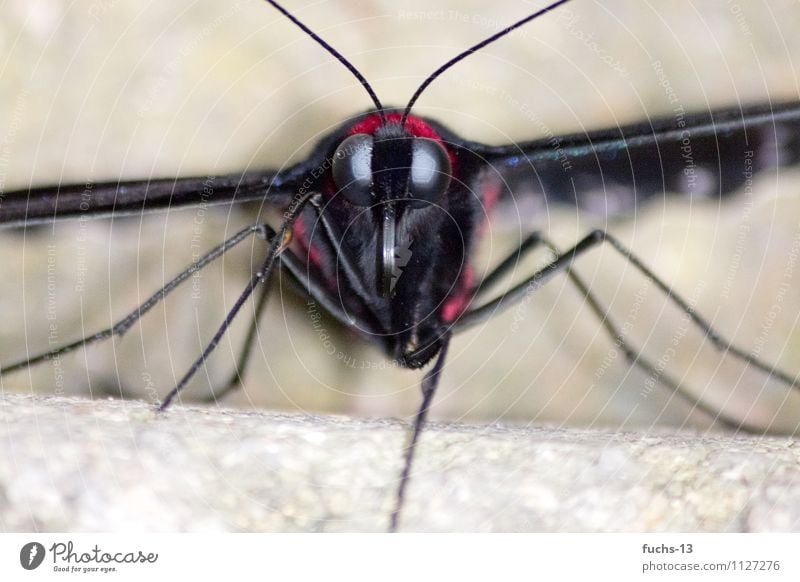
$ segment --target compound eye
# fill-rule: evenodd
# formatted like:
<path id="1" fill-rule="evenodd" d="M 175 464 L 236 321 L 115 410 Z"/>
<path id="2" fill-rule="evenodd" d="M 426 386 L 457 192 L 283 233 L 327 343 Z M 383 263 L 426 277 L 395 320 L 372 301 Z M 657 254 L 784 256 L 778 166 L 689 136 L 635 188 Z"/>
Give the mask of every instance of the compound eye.
<path id="1" fill-rule="evenodd" d="M 409 203 L 412 207 L 420 208 L 439 201 L 449 186 L 452 170 L 449 156 L 444 147 L 436 141 L 426 138 L 415 138 L 412 147 L 412 161 L 409 182 L 409 192 L 411 196 Z"/>
<path id="2" fill-rule="evenodd" d="M 342 141 L 336 150 L 332 163 L 332 172 L 335 185 L 350 202 L 357 206 L 366 207 L 372 203 L 372 164 L 373 136 L 366 134 L 355 134 Z"/>

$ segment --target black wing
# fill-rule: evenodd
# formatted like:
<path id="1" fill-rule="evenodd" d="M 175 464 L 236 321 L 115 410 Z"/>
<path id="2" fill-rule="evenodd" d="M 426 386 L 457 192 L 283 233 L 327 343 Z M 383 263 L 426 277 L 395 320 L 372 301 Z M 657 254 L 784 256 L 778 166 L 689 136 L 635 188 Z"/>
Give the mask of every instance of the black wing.
<path id="1" fill-rule="evenodd" d="M 266 200 L 269 204 L 279 207 L 287 206 L 302 186 L 309 187 L 307 175 L 310 167 L 319 163 L 315 155 L 309 160 L 281 172 L 267 171 L 215 176 L 103 182 L 74 185 L 59 185 L 33 188 L 0 194 L 0 227 L 28 225 L 83 216 L 122 216 L 179 206 L 208 205 L 257 200 Z"/>
<path id="2" fill-rule="evenodd" d="M 777 105 L 763 105 L 715 110 L 703 113 L 662 118 L 643 123 L 504 146 L 489 146 L 473 143 L 461 144 L 491 164 L 505 184 L 505 193 L 515 196 L 530 194 L 542 196 L 545 203 L 571 204 L 592 212 L 610 214 L 629 211 L 648 198 L 674 193 L 703 197 L 718 197 L 733 191 L 758 171 L 800 163 L 800 102 Z"/>

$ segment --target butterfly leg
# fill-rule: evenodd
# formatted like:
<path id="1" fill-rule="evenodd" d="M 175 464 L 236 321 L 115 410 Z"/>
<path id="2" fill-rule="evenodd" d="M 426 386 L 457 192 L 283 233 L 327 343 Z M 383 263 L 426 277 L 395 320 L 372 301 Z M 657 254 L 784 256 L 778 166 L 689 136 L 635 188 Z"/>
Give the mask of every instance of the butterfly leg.
<path id="1" fill-rule="evenodd" d="M 756 432 L 757 428 L 745 424 L 716 410 L 681 387 L 680 383 L 658 368 L 644 357 L 639 349 L 632 346 L 624 337 L 614 322 L 610 319 L 609 312 L 579 275 L 571 268 L 566 268 L 567 275 L 585 298 L 590 309 L 598 318 L 604 330 L 608 333 L 615 345 L 623 354 L 630 364 L 636 366 L 657 380 L 669 390 L 685 400 L 694 408 L 701 410 L 728 428 Z M 521 258 L 541 245 L 545 246 L 556 258 L 561 254 L 556 245 L 539 232 L 534 232 L 525 239 L 522 244 L 484 278 L 476 292 L 476 296 L 483 292 L 501 277 L 517 265 Z"/>
<path id="2" fill-rule="evenodd" d="M 405 496 L 410 476 L 417 445 L 431 404 L 438 386 L 449 344 L 449 337 L 444 337 L 442 347 L 433 367 L 424 376 L 421 385 L 423 400 L 416 414 L 410 435 L 410 441 L 405 450 L 403 466 L 395 499 L 395 506 L 390 518 L 389 531 L 393 533 L 397 531 L 400 516 L 405 500 Z"/>
<path id="3" fill-rule="evenodd" d="M 208 253 L 170 281 L 127 316 L 110 327 L 92 335 L 8 366 L 0 366 L 0 375 L 6 375 L 29 367 L 89 345 L 116 336 L 123 336 L 131 326 L 176 288 L 195 273 L 199 271 L 229 250 L 254 234 L 264 232 L 265 225 L 254 225 L 239 232 L 213 249 Z"/>
<path id="4" fill-rule="evenodd" d="M 604 233 L 600 231 L 593 231 L 564 253 L 557 256 L 549 263 L 534 273 L 530 277 L 495 299 L 478 307 L 465 312 L 453 325 L 453 331 L 460 331 L 478 324 L 489 319 L 501 311 L 534 292 L 548 281 L 553 276 L 568 268 L 575 259 L 603 242 Z M 516 252 L 503 262 L 508 263 L 509 259 L 516 256 Z M 495 274 L 489 274 L 486 279 L 493 278 Z M 483 282 L 480 287 L 485 287 Z M 508 269 L 506 264 L 504 271 Z"/>
<path id="5" fill-rule="evenodd" d="M 537 230 L 525 238 L 517 248 L 513 251 L 490 272 L 480 283 L 472 296 L 478 297 L 483 294 L 501 278 L 517 267 L 521 259 L 526 255 L 534 250 L 539 246 L 545 244 L 543 236 Z"/>
<path id="6" fill-rule="evenodd" d="M 240 349 L 239 356 L 231 374 L 225 382 L 217 388 L 212 388 L 211 393 L 200 400 L 202 402 L 209 403 L 216 402 L 240 388 L 248 366 L 252 353 L 253 343 L 255 339 L 259 321 L 263 313 L 266 306 L 269 293 L 269 288 L 265 285 L 259 292 L 256 305 L 254 311 L 253 319 L 250 325 L 243 345 Z"/>
<path id="7" fill-rule="evenodd" d="M 591 290 L 589 286 L 573 269 L 569 268 L 566 274 L 584 297 L 590 310 L 595 314 L 604 330 L 608 333 L 617 349 L 621 351 L 627 361 L 649 375 L 674 394 L 686 401 L 692 408 L 700 410 L 728 429 L 757 433 L 764 431 L 757 427 L 729 416 L 706 403 L 681 385 L 678 381 L 643 356 L 641 349 L 634 347 L 625 337 L 610 317 L 608 308 L 603 305 Z M 560 250 L 550 241 L 542 236 L 543 243 L 558 257 Z"/>
<path id="8" fill-rule="evenodd" d="M 410 441 L 405 450 L 403 467 L 395 500 L 395 507 L 391 515 L 389 531 L 396 532 L 398 526 L 412 467 L 417 444 L 436 390 L 438 386 L 439 378 L 444 362 L 449 341 L 447 339 L 433 367 L 424 377 L 421 385 L 423 397 L 421 405 L 417 412 L 412 429 Z M 507 274 L 517 266 L 520 259 L 543 243 L 543 239 L 538 231 L 530 235 L 496 267 L 483 279 L 474 293 L 476 296 L 484 293 L 503 276 Z"/>
<path id="9" fill-rule="evenodd" d="M 246 301 L 252 294 L 259 283 L 266 285 L 279 259 L 279 255 L 286 249 L 291 239 L 291 229 L 298 216 L 314 194 L 309 192 L 299 200 L 291 211 L 287 212 L 283 223 L 271 240 L 266 257 L 260 269 L 253 275 L 245 288 L 238 298 L 213 337 L 206 347 L 201 355 L 190 367 L 182 378 L 168 394 L 158 408 L 159 412 L 165 410 L 183 389 L 194 375 L 205 363 L 207 359 L 217 346 Z"/>
<path id="10" fill-rule="evenodd" d="M 323 299 L 326 310 L 347 325 L 359 324 L 360 329 L 370 329 L 377 323 L 373 321 L 367 322 L 355 321 L 352 315 L 345 314 L 339 306 L 328 299 L 324 287 L 314 276 L 309 267 L 289 252 L 280 255 L 282 264 L 298 285 L 318 301 Z M 210 395 L 201 400 L 205 402 L 215 402 L 239 387 L 248 364 L 257 330 L 257 324 L 266 305 L 269 288 L 265 286 L 259 296 L 254 312 L 254 319 L 250 326 L 234 370 L 227 382 L 217 389 L 213 389 Z M 331 246 L 353 290 L 366 302 L 369 297 L 358 277 L 347 253 L 341 251 L 340 243 L 341 237 L 334 224 L 330 221 L 325 213 L 322 201 L 317 198 L 312 197 L 309 202 L 316 214 L 322 230 L 321 235 L 325 237 Z M 269 238 L 275 236 L 275 231 L 267 226 Z"/>
<path id="11" fill-rule="evenodd" d="M 688 303 L 665 284 L 628 249 L 613 236 L 601 230 L 595 230 L 563 254 L 558 254 L 556 248 L 552 248 L 556 258 L 529 278 L 498 298 L 463 315 L 456 324 L 457 330 L 478 323 L 507 307 L 509 303 L 520 299 L 539 288 L 553 275 L 562 270 L 568 270 L 575 259 L 587 251 L 605 242 L 609 244 L 657 287 L 702 330 L 717 349 L 759 369 L 795 389 L 800 388 L 800 379 L 792 377 L 786 373 L 735 346 L 716 332 Z M 709 407 L 687 392 L 678 389 L 679 383 L 658 371 L 654 365 L 642 357 L 640 353 L 625 342 L 615 325 L 605 315 L 606 311 L 589 291 L 587 286 L 580 280 L 573 277 L 573 281 L 587 298 L 591 307 L 600 318 L 605 328 L 619 344 L 629 360 L 650 373 L 655 373 L 660 381 L 699 408 L 711 414 L 721 422 L 731 427 L 752 430 L 757 429 L 729 417 L 717 414 Z"/>

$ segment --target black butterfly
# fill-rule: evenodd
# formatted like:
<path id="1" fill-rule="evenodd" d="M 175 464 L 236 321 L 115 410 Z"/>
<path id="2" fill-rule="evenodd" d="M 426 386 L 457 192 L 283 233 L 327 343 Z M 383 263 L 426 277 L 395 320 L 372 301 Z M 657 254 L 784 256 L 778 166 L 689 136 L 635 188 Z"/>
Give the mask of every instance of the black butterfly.
<path id="1" fill-rule="evenodd" d="M 797 379 L 722 339 L 686 300 L 665 285 L 618 240 L 603 230 L 594 230 L 561 252 L 542 232 L 532 232 L 486 276 L 477 278 L 470 261 L 480 236 L 480 226 L 496 207 L 524 193 L 548 204 L 564 204 L 592 210 L 612 204 L 619 213 L 670 191 L 706 198 L 728 195 L 761 170 L 800 163 L 800 105 L 796 102 L 727 108 L 696 114 L 688 113 L 602 130 L 499 146 L 468 142 L 434 120 L 412 114 L 416 99 L 439 75 L 463 58 L 567 1 L 561 0 L 498 32 L 446 63 L 423 83 L 404 109 L 385 108 L 360 73 L 337 52 L 276 3 L 268 0 L 351 70 L 369 93 L 376 108 L 346 121 L 322 140 L 306 160 L 284 170 L 192 178 L 105 182 L 37 188 L 6 194 L 0 205 L 0 222 L 13 227 L 86 216 L 119 216 L 185 205 L 261 201 L 282 211 L 282 221 L 248 227 L 197 262 L 129 316 L 106 331 L 2 369 L 5 374 L 125 331 L 169 292 L 232 247 L 256 235 L 268 240 L 268 254 L 209 345 L 160 406 L 166 407 L 204 363 L 252 292 L 280 266 L 294 285 L 335 318 L 378 346 L 401 367 L 416 369 L 431 365 L 423 380 L 423 397 L 407 453 L 391 527 L 396 528 L 416 444 L 442 371 L 451 337 L 512 305 L 558 274 L 566 273 L 600 317 L 607 332 L 630 361 L 689 402 L 730 427 L 756 429 L 685 391 L 678 380 L 630 345 L 586 283 L 570 268 L 579 257 L 604 244 L 614 249 L 682 309 L 719 349 L 796 389 Z M 556 257 L 514 287 L 498 295 L 491 289 L 516 266 L 521 256 L 543 247 Z"/>

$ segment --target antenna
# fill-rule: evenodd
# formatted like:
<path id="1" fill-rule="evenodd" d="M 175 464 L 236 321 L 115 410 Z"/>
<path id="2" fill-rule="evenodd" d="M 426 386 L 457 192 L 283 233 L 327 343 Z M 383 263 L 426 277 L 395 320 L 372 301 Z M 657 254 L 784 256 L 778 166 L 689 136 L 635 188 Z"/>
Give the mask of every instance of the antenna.
<path id="1" fill-rule="evenodd" d="M 527 23 L 569 1 L 570 0 L 559 0 L 530 15 L 498 32 L 464 51 L 451 59 L 441 66 L 428 77 L 419 87 L 408 102 L 401 119 L 401 125 L 405 125 L 406 120 L 413 106 L 423 91 L 437 78 L 444 72 L 463 59 Z"/>
<path id="2" fill-rule="evenodd" d="M 344 56 L 298 19 L 274 0 L 265 0 L 285 16 L 314 40 L 350 71 L 360 83 L 372 100 L 375 105 L 382 120 L 385 122 L 384 108 L 373 89 L 365 78 Z"/>

